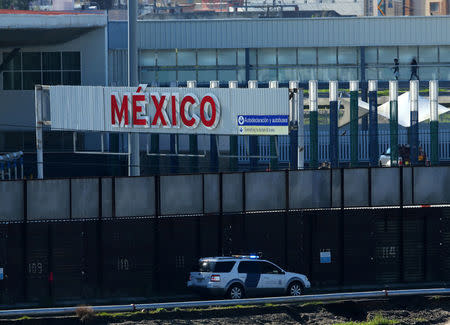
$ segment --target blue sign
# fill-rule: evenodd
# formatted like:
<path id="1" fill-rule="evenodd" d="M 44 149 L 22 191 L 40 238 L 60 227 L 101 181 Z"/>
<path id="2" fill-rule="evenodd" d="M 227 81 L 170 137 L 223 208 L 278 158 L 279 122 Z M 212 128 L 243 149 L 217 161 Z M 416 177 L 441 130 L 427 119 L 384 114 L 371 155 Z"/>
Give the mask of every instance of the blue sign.
<path id="1" fill-rule="evenodd" d="M 288 115 L 238 115 L 238 125 L 241 126 L 288 126 L 289 120 Z"/>
<path id="2" fill-rule="evenodd" d="M 324 251 L 320 252 L 320 263 L 323 264 L 327 264 L 331 263 L 331 252 L 329 251 Z"/>

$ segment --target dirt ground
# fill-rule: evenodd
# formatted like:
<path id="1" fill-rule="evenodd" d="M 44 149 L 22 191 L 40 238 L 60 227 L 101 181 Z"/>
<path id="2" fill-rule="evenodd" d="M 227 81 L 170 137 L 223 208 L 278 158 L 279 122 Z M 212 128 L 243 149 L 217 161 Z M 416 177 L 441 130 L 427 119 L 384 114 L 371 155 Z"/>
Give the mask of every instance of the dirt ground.
<path id="1" fill-rule="evenodd" d="M 398 324 L 450 324 L 450 297 L 419 297 L 404 299 L 393 299 L 378 301 L 337 302 L 333 303 L 298 305 L 283 305 L 233 309 L 186 312 L 176 312 L 172 315 L 168 312 L 152 319 L 145 319 L 130 321 L 106 322 L 110 324 L 130 325 L 139 324 L 145 325 L 156 324 L 257 324 L 313 324 L 326 325 L 353 321 L 358 322 L 369 320 L 378 315 L 390 320 L 398 321 Z"/>
<path id="2" fill-rule="evenodd" d="M 248 306 L 194 310 L 174 310 L 154 312 L 142 311 L 131 314 L 120 314 L 105 316 L 95 316 L 89 315 L 82 321 L 77 317 L 68 317 L 12 320 L 0 320 L 0 324 L 59 324 L 63 325 L 76 324 L 150 325 L 183 324 L 196 325 L 217 324 L 221 325 L 230 324 L 310 324 L 327 325 L 354 321 L 358 323 L 372 319 L 376 316 L 381 316 L 386 319 L 393 320 L 400 324 L 450 324 L 450 297 L 411 297 L 381 300 L 369 300 L 305 304 L 299 305 L 290 304 L 282 305 Z"/>

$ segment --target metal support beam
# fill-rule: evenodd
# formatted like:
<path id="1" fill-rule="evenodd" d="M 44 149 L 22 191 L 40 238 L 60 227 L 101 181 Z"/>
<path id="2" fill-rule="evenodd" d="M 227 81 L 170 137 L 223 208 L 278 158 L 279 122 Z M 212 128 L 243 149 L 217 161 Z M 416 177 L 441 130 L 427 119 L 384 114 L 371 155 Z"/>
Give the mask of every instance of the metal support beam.
<path id="1" fill-rule="evenodd" d="M 43 160 L 43 132 L 42 109 L 42 86 L 36 84 L 35 89 L 35 106 L 36 128 L 36 137 L 37 169 L 37 179 L 44 179 Z"/>
<path id="2" fill-rule="evenodd" d="M 298 85 L 298 81 L 289 81 L 289 109 L 290 123 L 289 127 L 290 159 L 290 168 L 294 169 L 298 169 L 300 160 L 299 139 L 299 97 L 298 93 L 299 91 Z M 302 114 L 303 117 L 303 111 Z"/>
<path id="3" fill-rule="evenodd" d="M 138 86 L 138 82 L 137 45 L 137 0 L 128 0 L 128 87 Z M 128 163 L 128 176 L 140 176 L 140 156 L 139 133 L 130 133 L 128 135 L 129 156 Z"/>

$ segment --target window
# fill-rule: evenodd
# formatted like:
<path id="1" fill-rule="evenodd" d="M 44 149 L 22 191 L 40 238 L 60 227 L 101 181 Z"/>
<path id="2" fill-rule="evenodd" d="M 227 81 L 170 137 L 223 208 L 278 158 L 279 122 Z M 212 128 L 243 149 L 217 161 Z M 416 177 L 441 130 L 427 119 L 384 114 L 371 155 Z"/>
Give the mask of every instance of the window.
<path id="1" fill-rule="evenodd" d="M 244 262 L 240 262 L 238 269 L 238 273 L 247 273 L 260 274 L 261 272 L 261 262 L 253 261 L 242 261 Z"/>
<path id="2" fill-rule="evenodd" d="M 430 11 L 433 12 L 438 12 L 440 9 L 440 4 L 437 2 L 430 2 Z"/>
<path id="3" fill-rule="evenodd" d="M 270 263 L 266 262 L 262 262 L 262 273 L 267 274 L 283 274 L 283 272 L 281 269 L 274 265 Z"/>
<path id="4" fill-rule="evenodd" d="M 33 90 L 36 84 L 53 85 L 81 85 L 80 52 L 20 52 L 7 64 L 3 76 L 3 90 Z M 8 53 L 3 53 L 3 61 L 8 57 Z"/>
<path id="5" fill-rule="evenodd" d="M 235 262 L 233 261 L 213 262 L 211 261 L 203 261 L 199 263 L 198 268 L 194 267 L 192 271 L 197 272 L 209 272 L 226 273 L 230 272 L 235 264 Z"/>

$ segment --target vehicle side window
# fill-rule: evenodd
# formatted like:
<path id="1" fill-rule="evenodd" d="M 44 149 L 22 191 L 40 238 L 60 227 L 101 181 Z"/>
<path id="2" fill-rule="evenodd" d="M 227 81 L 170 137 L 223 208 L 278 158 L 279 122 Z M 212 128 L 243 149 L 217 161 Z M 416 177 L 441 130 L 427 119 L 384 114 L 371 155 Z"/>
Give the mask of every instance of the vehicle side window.
<path id="1" fill-rule="evenodd" d="M 216 262 L 214 270 L 214 272 L 221 273 L 226 273 L 230 272 L 235 264 L 236 263 L 232 261 L 230 262 Z"/>
<path id="2" fill-rule="evenodd" d="M 281 274 L 283 273 L 281 269 L 280 269 L 274 265 L 270 263 L 266 262 L 261 262 L 263 263 L 262 268 L 262 273 L 267 274 Z"/>
<path id="3" fill-rule="evenodd" d="M 260 274 L 261 272 L 261 262 L 253 261 L 241 261 L 238 268 L 238 273 L 255 273 Z"/>

